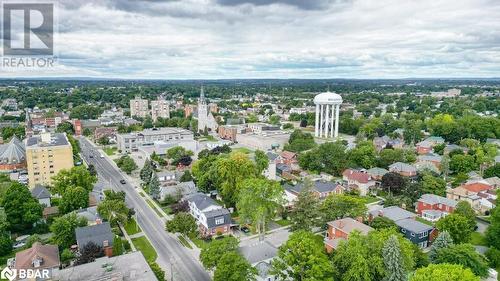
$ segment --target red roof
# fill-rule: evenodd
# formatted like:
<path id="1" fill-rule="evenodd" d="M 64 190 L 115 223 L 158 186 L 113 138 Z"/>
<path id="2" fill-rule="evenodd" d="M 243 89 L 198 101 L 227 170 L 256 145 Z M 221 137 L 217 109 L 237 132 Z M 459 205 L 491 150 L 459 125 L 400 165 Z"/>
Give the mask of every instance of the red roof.
<path id="1" fill-rule="evenodd" d="M 281 155 L 280 153 L 281 157 L 282 157 L 286 159 L 291 159 L 295 158 L 297 154 L 293 152 L 287 151 L 283 151 L 282 153 L 281 151 Z"/>
<path id="2" fill-rule="evenodd" d="M 361 183 L 367 183 L 371 180 L 371 176 L 369 174 L 362 172 L 350 169 L 348 169 L 343 172 L 343 176 L 347 177 L 350 181 L 351 180 Z"/>
<path id="3" fill-rule="evenodd" d="M 487 184 L 476 182 L 478 183 L 464 184 L 463 187 L 464 188 L 469 191 L 472 192 L 478 193 L 479 192 L 488 190 L 492 188 L 493 187 Z"/>

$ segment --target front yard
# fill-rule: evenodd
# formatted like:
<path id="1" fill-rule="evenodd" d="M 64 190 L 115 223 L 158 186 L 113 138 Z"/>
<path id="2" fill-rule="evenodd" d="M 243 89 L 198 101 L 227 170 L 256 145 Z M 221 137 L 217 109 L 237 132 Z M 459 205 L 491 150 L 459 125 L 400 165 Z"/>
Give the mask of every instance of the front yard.
<path id="1" fill-rule="evenodd" d="M 149 241 L 145 236 L 142 236 L 137 238 L 133 238 L 132 241 L 135 247 L 140 251 L 141 251 L 145 258 L 148 262 L 153 262 L 157 259 L 157 254 L 155 250 L 152 246 Z"/>
<path id="2" fill-rule="evenodd" d="M 128 235 L 133 235 L 142 232 L 141 228 L 137 225 L 136 221 L 132 218 L 124 225 L 125 231 L 126 231 Z"/>

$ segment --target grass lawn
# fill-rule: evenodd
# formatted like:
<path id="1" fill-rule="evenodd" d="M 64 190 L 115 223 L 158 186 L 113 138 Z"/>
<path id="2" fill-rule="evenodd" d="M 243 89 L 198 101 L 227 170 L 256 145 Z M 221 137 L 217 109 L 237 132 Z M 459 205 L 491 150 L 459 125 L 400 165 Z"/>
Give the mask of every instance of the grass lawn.
<path id="1" fill-rule="evenodd" d="M 137 233 L 142 232 L 142 231 L 133 218 L 132 218 L 124 225 L 125 231 L 126 231 L 128 235 L 133 235 Z"/>
<path id="2" fill-rule="evenodd" d="M 204 248 L 209 242 L 206 241 L 199 238 L 198 238 L 196 234 L 193 234 L 189 235 L 190 240 L 200 249 Z"/>
<path id="3" fill-rule="evenodd" d="M 146 199 L 147 204 L 156 212 L 159 217 L 163 217 L 163 214 L 159 211 L 157 209 L 153 202 L 149 199 Z"/>
<path id="4" fill-rule="evenodd" d="M 249 154 L 253 152 L 252 150 L 244 147 L 238 147 L 240 148 L 235 148 L 231 150 L 234 152 L 238 152 L 246 154 Z"/>
<path id="5" fill-rule="evenodd" d="M 170 206 L 161 206 L 161 209 L 167 214 L 172 214 L 172 208 L 171 210 Z"/>
<path id="6" fill-rule="evenodd" d="M 416 217 L 416 220 L 420 222 L 428 225 L 433 226 L 433 223 L 424 219 L 423 219 L 420 217 Z"/>
<path id="7" fill-rule="evenodd" d="M 276 223 L 281 226 L 287 226 L 291 224 L 290 220 L 282 219 L 274 221 Z"/>
<path id="8" fill-rule="evenodd" d="M 487 241 L 484 235 L 478 232 L 473 232 L 471 236 L 471 240 L 470 243 L 474 245 L 483 246 L 487 246 Z"/>
<path id="9" fill-rule="evenodd" d="M 157 257 L 157 253 L 148 240 L 145 236 L 141 236 L 143 237 L 133 238 L 132 241 L 135 247 L 140 251 L 141 251 L 145 258 L 148 262 L 153 262 L 155 261 Z"/>
<path id="10" fill-rule="evenodd" d="M 143 192 L 140 192 L 138 193 L 142 196 L 140 197 L 145 197 L 145 194 Z"/>
<path id="11" fill-rule="evenodd" d="M 364 200 L 365 200 L 366 203 L 365 204 L 373 203 L 379 201 L 380 201 L 380 199 L 376 197 L 370 196 L 363 196 L 365 197 L 360 197 Z"/>
<path id="12" fill-rule="evenodd" d="M 192 249 L 192 247 L 188 241 L 187 241 L 185 237 L 181 235 L 182 236 L 179 236 L 180 243 L 187 248 Z"/>
<path id="13" fill-rule="evenodd" d="M 111 156 L 115 154 L 116 154 L 117 150 L 117 147 L 107 147 L 103 149 L 105 153 L 109 156 Z"/>

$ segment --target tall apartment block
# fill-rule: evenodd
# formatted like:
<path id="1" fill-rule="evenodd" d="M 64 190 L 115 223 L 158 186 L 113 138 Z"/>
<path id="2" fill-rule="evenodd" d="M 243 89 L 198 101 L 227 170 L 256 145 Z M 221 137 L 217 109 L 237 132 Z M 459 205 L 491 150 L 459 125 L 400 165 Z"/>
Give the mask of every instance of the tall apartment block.
<path id="1" fill-rule="evenodd" d="M 168 101 L 160 97 L 156 100 L 151 101 L 151 113 L 152 119 L 155 123 L 159 117 L 164 118 L 170 118 L 169 105 Z"/>
<path id="2" fill-rule="evenodd" d="M 135 116 L 143 118 L 149 116 L 148 100 L 140 98 L 141 97 L 135 97 L 135 99 L 130 100 L 130 110 L 131 116 Z"/>
<path id="3" fill-rule="evenodd" d="M 34 188 L 36 184 L 45 185 L 50 185 L 52 182 L 52 177 L 56 175 L 61 169 L 71 169 L 73 166 L 73 158 L 72 147 L 67 138 L 66 134 L 62 133 L 57 133 L 53 134 L 49 133 L 43 133 L 40 135 L 36 135 L 31 137 L 26 140 L 26 159 L 28 172 L 29 184 L 30 188 Z"/>

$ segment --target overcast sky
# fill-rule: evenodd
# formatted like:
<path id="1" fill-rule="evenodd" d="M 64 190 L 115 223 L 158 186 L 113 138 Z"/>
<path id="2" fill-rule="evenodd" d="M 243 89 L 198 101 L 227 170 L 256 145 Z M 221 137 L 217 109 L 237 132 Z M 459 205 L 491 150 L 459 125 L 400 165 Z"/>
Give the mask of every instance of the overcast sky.
<path id="1" fill-rule="evenodd" d="M 451 77 L 500 77 L 500 0 L 494 0 L 163 0 L 61 0 L 58 8 L 59 34 L 55 43 L 58 50 L 59 60 L 56 67 L 39 71 L 0 71 L 1 77 L 40 76 L 62 76 L 175 79 L 236 78 L 360 78 Z"/>

